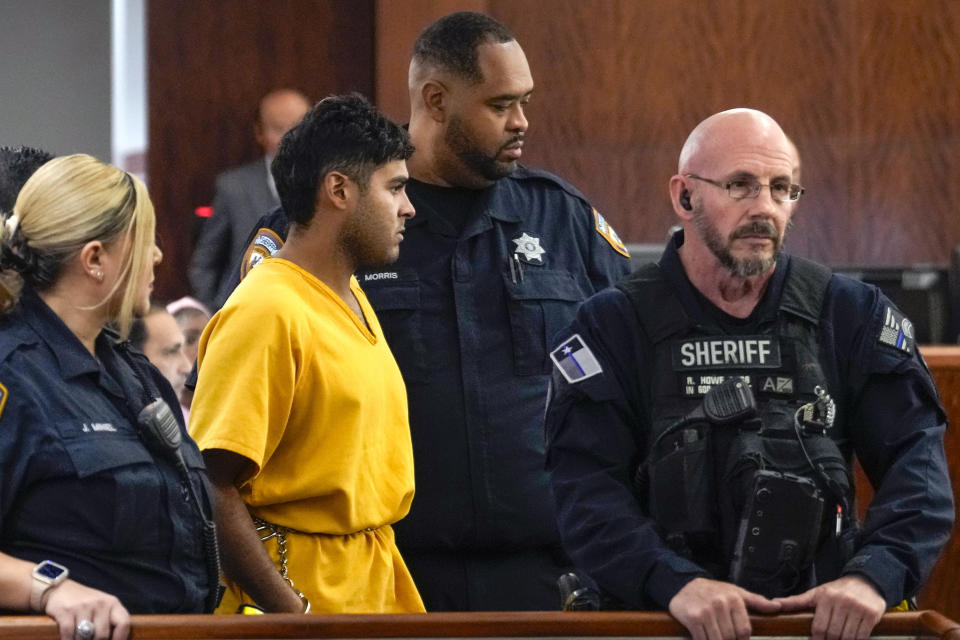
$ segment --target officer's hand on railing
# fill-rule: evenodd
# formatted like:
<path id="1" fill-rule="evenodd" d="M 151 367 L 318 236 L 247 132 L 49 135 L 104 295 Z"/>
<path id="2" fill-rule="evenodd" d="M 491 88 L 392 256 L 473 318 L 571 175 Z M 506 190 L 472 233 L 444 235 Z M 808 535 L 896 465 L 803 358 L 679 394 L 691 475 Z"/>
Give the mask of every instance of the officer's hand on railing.
<path id="1" fill-rule="evenodd" d="M 798 595 L 774 599 L 782 605 L 782 612 L 815 609 L 811 632 L 811 640 L 862 640 L 869 637 L 874 627 L 880 620 L 886 608 L 885 600 L 868 580 L 856 575 L 847 575 L 836 580 L 823 584 Z"/>
<path id="2" fill-rule="evenodd" d="M 760 613 L 777 613 L 780 609 L 780 604 L 730 583 L 701 578 L 696 578 L 690 582 L 673 597 L 669 604 L 669 612 L 679 622 L 684 625 L 694 640 L 746 640 L 750 637 L 752 629 L 747 611 L 751 610 Z"/>
<path id="3" fill-rule="evenodd" d="M 61 640 L 125 640 L 129 637 L 130 623 L 130 615 L 115 596 L 83 585 L 72 580 L 67 580 L 49 592 L 44 607 L 44 612 L 53 618 L 59 628 Z"/>

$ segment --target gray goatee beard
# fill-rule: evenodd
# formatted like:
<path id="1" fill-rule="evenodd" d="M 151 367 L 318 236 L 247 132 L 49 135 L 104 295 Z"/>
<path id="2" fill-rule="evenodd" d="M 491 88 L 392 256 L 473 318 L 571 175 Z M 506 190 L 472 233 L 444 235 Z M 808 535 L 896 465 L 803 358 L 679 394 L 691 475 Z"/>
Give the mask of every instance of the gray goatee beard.
<path id="1" fill-rule="evenodd" d="M 705 216 L 701 207 L 694 211 L 694 223 L 699 235 L 706 245 L 723 266 L 735 277 L 746 278 L 763 274 L 773 267 L 782 251 L 782 240 L 773 224 L 765 220 L 758 220 L 736 228 L 725 242 L 717 228 Z M 773 252 L 768 256 L 749 256 L 745 258 L 736 258 L 730 253 L 729 246 L 735 240 L 745 236 L 756 236 L 770 238 L 773 242 Z"/>

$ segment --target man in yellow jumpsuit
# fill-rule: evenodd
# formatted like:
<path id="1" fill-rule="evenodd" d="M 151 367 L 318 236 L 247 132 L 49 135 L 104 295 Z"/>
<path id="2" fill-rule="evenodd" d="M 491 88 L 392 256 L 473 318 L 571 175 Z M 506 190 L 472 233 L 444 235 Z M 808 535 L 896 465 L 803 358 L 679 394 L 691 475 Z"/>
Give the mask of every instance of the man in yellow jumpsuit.
<path id="1" fill-rule="evenodd" d="M 251 272 L 211 321 L 200 340 L 198 385 L 192 407 L 191 432 L 200 446 L 217 493 L 222 562 L 228 589 L 218 612 L 233 613 L 241 603 L 255 604 L 268 612 L 360 613 L 424 611 L 421 599 L 394 542 L 391 525 L 407 514 L 415 488 L 405 386 L 374 312 L 352 274 L 361 267 L 395 262 L 406 221 L 415 214 L 404 190 L 408 177 L 406 162 L 413 150 L 406 132 L 386 119 L 360 96 L 330 97 L 317 104 L 283 139 L 271 168 L 291 231 L 282 249 Z"/>

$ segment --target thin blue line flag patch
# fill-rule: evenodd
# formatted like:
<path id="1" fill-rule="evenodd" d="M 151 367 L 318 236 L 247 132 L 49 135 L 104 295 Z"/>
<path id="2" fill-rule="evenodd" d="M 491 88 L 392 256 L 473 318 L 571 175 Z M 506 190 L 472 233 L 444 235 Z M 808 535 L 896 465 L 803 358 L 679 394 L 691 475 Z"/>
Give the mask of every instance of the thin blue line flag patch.
<path id="1" fill-rule="evenodd" d="M 593 376 L 602 372 L 602 368 L 591 350 L 582 340 L 578 333 L 574 335 L 549 354 L 551 358 L 557 368 L 567 381 L 572 384 Z"/>
<path id="2" fill-rule="evenodd" d="M 878 343 L 898 349 L 908 353 L 913 353 L 915 341 L 913 326 L 909 319 L 893 307 L 887 306 L 884 316 L 884 321 L 879 336 Z"/>

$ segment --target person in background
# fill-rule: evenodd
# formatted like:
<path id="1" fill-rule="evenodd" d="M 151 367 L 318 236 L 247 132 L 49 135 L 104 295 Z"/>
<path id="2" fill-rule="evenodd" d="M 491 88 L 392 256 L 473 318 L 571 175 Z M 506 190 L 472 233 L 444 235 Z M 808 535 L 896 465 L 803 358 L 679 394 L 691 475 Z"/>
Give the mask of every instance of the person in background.
<path id="1" fill-rule="evenodd" d="M 217 597 L 218 563 L 205 532 L 213 514 L 202 459 L 175 407 L 178 400 L 162 375 L 124 341 L 134 318 L 148 311 L 155 267 L 162 257 L 154 242 L 155 216 L 145 185 L 137 178 L 86 155 L 71 155 L 48 161 L 24 184 L 11 213 L 3 216 L 0 228 L 0 422 L 0 609 L 48 614 L 58 623 L 62 640 L 123 639 L 129 632 L 129 613 L 199 613 L 211 610 Z M 159 418 L 183 441 L 178 448 L 148 445 Z M 173 455 L 179 455 L 183 465 L 173 464 Z"/>
<path id="2" fill-rule="evenodd" d="M 0 147 L 0 212 L 10 212 L 23 185 L 38 168 L 53 158 L 52 154 L 42 150 L 23 146 L 15 148 L 7 147 Z"/>
<path id="3" fill-rule="evenodd" d="M 184 336 L 184 353 L 192 365 L 183 390 L 180 394 L 181 406 L 187 413 L 191 407 L 196 381 L 196 363 L 200 336 L 212 316 L 206 306 L 188 295 L 168 304 L 167 311 L 173 315 Z"/>
<path id="4" fill-rule="evenodd" d="M 317 104 L 282 140 L 272 167 L 290 229 L 284 249 L 265 261 L 241 283 L 209 323 L 201 339 L 198 364 L 199 376 L 191 412 L 191 430 L 203 451 L 217 494 L 224 566 L 229 588 L 219 611 L 233 614 L 242 603 L 254 604 L 269 612 L 374 613 L 423 611 L 422 601 L 394 542 L 393 525 L 408 513 L 414 490 L 413 462 L 404 384 L 376 316 L 352 273 L 363 267 L 395 262 L 407 222 L 415 213 L 404 191 L 408 176 L 405 161 L 413 151 L 406 131 L 386 119 L 360 95 L 328 97 Z"/>
<path id="5" fill-rule="evenodd" d="M 199 339 L 205 327 L 212 315 L 207 307 L 192 297 L 185 296 L 167 304 L 166 309 L 174 318 L 184 335 L 184 353 L 191 362 L 196 361 Z"/>
<path id="6" fill-rule="evenodd" d="M 130 330 L 129 340 L 132 346 L 143 353 L 152 364 L 157 368 L 170 384 L 179 400 L 183 396 L 185 382 L 193 363 L 185 354 L 185 337 L 174 317 L 162 305 L 152 304 L 147 314 L 134 320 Z M 189 408 L 184 406 L 181 401 L 180 406 L 185 422 L 189 422 Z"/>
<path id="7" fill-rule="evenodd" d="M 709 117 L 694 129 L 683 146 L 668 192 L 680 225 L 658 263 L 643 266 L 617 286 L 586 301 L 551 353 L 556 368 L 546 422 L 548 463 L 565 545 L 572 558 L 621 608 L 668 609 L 696 640 L 746 639 L 751 632 L 748 610 L 763 613 L 814 610 L 811 637 L 848 640 L 867 638 L 885 610 L 918 593 L 949 537 L 955 514 L 943 443 L 946 417 L 934 383 L 915 342 L 911 323 L 878 289 L 782 251 L 785 234 L 804 189 L 798 184 L 799 154 L 771 116 L 752 109 L 733 109 Z M 855 506 L 851 462 L 855 454 L 875 491 L 861 528 Z"/>
<path id="8" fill-rule="evenodd" d="M 294 89 L 279 89 L 264 96 L 258 105 L 254 126 L 255 139 L 265 155 L 250 163 L 227 171 L 217 176 L 212 216 L 203 225 L 188 268 L 188 276 L 195 296 L 209 308 L 215 310 L 220 308 L 232 290 L 236 279 L 234 273 L 243 251 L 248 232 L 260 216 L 279 205 L 277 192 L 270 170 L 270 165 L 282 136 L 303 117 L 310 104 L 304 95 Z"/>

